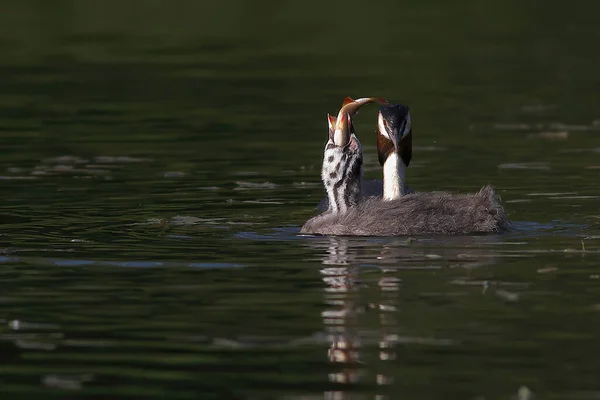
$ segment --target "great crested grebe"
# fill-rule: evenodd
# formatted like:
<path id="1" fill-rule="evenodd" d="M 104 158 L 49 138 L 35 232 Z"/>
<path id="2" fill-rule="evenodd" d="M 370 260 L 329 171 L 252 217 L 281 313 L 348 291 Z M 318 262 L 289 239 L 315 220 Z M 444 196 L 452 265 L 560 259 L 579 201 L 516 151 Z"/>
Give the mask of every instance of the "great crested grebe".
<path id="1" fill-rule="evenodd" d="M 326 146 L 322 172 L 330 204 L 339 203 L 339 198 L 348 199 L 339 207 L 330 207 L 328 211 L 308 220 L 299 233 L 350 236 L 393 236 L 397 235 L 458 234 L 500 232 L 506 229 L 509 223 L 499 199 L 492 187 L 488 185 L 475 194 L 452 194 L 445 192 L 424 192 L 404 193 L 404 170 L 410 161 L 411 147 L 411 136 L 410 115 L 407 107 L 399 105 L 382 106 L 378 115 L 378 155 L 384 171 L 383 196 L 367 198 L 359 202 L 362 174 L 362 149 L 355 135 L 350 115 L 347 115 L 349 129 L 346 135 L 339 135 L 339 141 L 332 141 L 330 128 L 330 140 Z M 327 189 L 326 173 L 331 169 L 330 160 L 339 160 L 340 165 L 336 169 L 336 181 L 328 181 L 336 190 Z"/>
<path id="2" fill-rule="evenodd" d="M 382 193 L 383 199 L 388 200 L 396 199 L 412 191 L 405 184 L 405 177 L 406 169 L 409 165 L 412 158 L 412 132 L 411 119 L 408 107 L 400 104 L 391 104 L 380 107 L 377 120 L 377 145 L 378 159 L 380 164 L 383 168 L 383 184 Z"/>

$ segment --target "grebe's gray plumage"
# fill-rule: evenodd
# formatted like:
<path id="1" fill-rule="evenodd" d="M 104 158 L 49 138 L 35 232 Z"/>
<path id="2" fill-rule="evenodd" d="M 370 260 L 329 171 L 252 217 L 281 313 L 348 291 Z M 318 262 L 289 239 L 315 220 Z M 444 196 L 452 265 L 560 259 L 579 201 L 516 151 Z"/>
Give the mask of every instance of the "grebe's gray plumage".
<path id="1" fill-rule="evenodd" d="M 351 140 L 341 142 L 336 145 L 326 147 L 322 174 L 328 195 L 330 205 L 339 202 L 332 191 L 327 189 L 326 172 L 330 169 L 328 151 L 338 154 L 334 159 L 341 160 L 337 170 L 347 168 L 335 185 L 341 193 L 352 193 L 345 207 L 332 206 L 326 212 L 308 220 L 302 228 L 300 233 L 330 235 L 377 236 L 440 234 L 459 234 L 501 232 L 507 228 L 509 223 L 499 198 L 491 186 L 486 186 L 476 193 L 468 194 L 453 194 L 445 192 L 421 192 L 407 193 L 404 189 L 404 170 L 410 161 L 412 145 L 412 130 L 408 108 L 400 105 L 383 106 L 378 113 L 378 149 L 379 159 L 384 168 L 383 196 L 364 199 L 362 193 L 356 191 L 362 188 L 362 150 L 355 136 L 349 114 L 348 123 L 351 128 Z M 354 142 L 353 146 L 346 144 Z"/>
<path id="2" fill-rule="evenodd" d="M 487 186 L 474 194 L 452 194 L 445 192 L 418 192 L 407 194 L 396 200 L 384 200 L 380 197 L 373 197 L 359 203 L 354 207 L 343 213 L 326 212 L 307 221 L 302 228 L 300 233 L 347 236 L 386 236 L 436 234 L 444 235 L 501 232 L 507 228 L 508 221 L 497 195 L 491 186 Z"/>

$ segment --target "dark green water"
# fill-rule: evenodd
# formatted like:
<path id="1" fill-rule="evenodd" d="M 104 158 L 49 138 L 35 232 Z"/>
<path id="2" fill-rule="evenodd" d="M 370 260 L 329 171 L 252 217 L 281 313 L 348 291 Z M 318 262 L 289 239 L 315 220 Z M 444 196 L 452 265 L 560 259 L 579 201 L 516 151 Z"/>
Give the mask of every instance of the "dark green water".
<path id="1" fill-rule="evenodd" d="M 600 394 L 600 341 L 600 106 L 598 6 L 572 8 L 563 2 L 503 1 L 375 3 L 269 2 L 215 2 L 3 1 L 0 22 L 0 398 L 77 399 L 389 399 L 412 398 L 499 399 L 596 399 Z M 299 237 L 297 232 L 323 194 L 319 174 L 328 112 L 334 113 L 345 96 L 383 96 L 411 107 L 415 148 L 408 183 L 419 190 L 473 191 L 490 182 L 501 195 L 515 228 L 510 233 L 492 236 L 371 239 Z M 364 108 L 355 123 L 365 150 L 367 179 L 381 175 L 375 154 L 374 109 Z"/>

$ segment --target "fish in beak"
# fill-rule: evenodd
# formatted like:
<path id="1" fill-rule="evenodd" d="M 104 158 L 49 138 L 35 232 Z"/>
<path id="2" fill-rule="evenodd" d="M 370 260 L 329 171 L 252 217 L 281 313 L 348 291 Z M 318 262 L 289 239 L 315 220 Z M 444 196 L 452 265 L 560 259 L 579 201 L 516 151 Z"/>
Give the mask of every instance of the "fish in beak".
<path id="1" fill-rule="evenodd" d="M 384 99 L 374 97 L 353 99 L 348 97 L 344 100 L 343 104 L 338 113 L 337 118 L 328 114 L 329 134 L 330 139 L 336 146 L 345 146 L 349 143 L 354 132 L 352 124 L 352 118 L 362 106 L 374 102 L 384 105 L 387 105 L 391 104 Z"/>

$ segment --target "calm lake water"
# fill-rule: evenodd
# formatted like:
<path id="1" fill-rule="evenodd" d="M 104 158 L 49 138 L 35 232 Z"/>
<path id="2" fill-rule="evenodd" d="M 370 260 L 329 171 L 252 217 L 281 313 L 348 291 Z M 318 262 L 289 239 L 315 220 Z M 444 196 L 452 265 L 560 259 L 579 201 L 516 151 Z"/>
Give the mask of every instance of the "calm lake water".
<path id="1" fill-rule="evenodd" d="M 401 399 L 597 399 L 600 395 L 600 185 L 599 6 L 572 9 L 562 2 L 517 1 L 400 3 L 245 2 L 146 1 L 127 6 L 122 1 L 5 1 L 0 14 L 0 390 L 1 399 Z M 409 185 L 419 190 L 475 191 L 489 182 L 496 187 L 514 224 L 507 234 L 457 237 L 348 238 L 304 237 L 296 235 L 324 193 L 318 175 L 327 130 L 326 113 L 336 113 L 344 97 L 379 96 L 411 106 L 415 155 L 408 172 Z M 356 116 L 356 129 L 364 147 L 367 179 L 382 175 L 375 153 L 375 109 L 372 105 Z"/>

